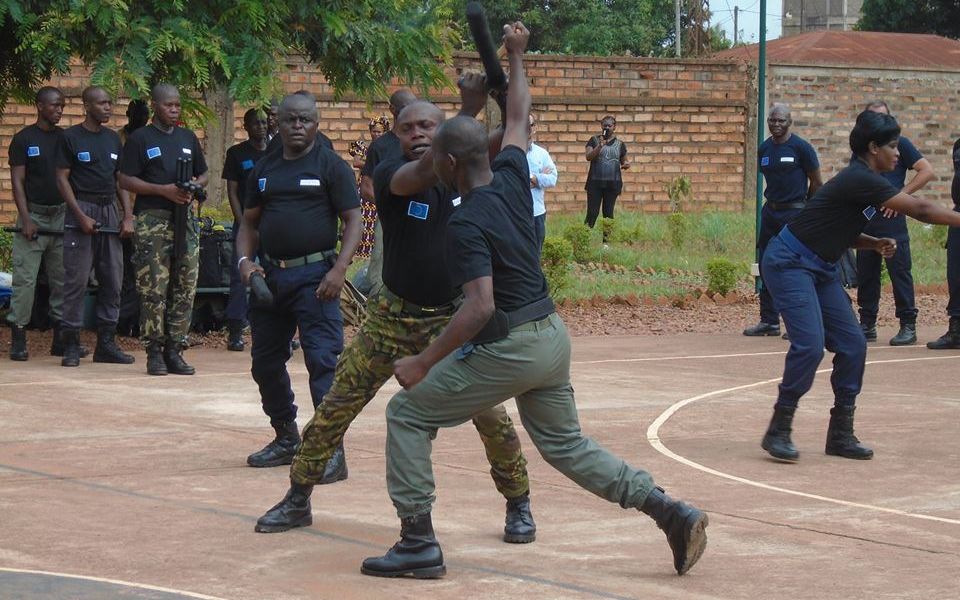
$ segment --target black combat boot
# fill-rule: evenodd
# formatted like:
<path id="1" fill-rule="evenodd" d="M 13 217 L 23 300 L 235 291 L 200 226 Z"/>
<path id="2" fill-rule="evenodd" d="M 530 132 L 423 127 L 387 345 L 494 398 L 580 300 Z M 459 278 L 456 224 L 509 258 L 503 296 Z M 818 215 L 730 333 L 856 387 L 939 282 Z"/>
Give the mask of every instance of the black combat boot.
<path id="1" fill-rule="evenodd" d="M 917 343 L 916 326 L 915 321 L 911 322 L 901 321 L 899 332 L 894 337 L 890 339 L 889 344 L 892 346 L 902 346 L 913 345 Z"/>
<path id="2" fill-rule="evenodd" d="M 16 361 L 27 361 L 29 357 L 26 342 L 26 333 L 24 328 L 15 325 L 11 325 L 11 345 L 9 353 L 10 359 Z"/>
<path id="3" fill-rule="evenodd" d="M 291 464 L 300 441 L 300 437 L 295 420 L 284 423 L 272 424 L 276 434 L 276 438 L 259 451 L 248 456 L 247 463 L 250 467 L 265 468 Z"/>
<path id="4" fill-rule="evenodd" d="M 129 354 L 124 353 L 116 343 L 115 336 L 115 325 L 105 324 L 101 324 L 98 328 L 98 333 L 97 342 L 93 357 L 93 362 L 103 363 L 126 364 L 133 364 L 135 361 L 135 357 Z"/>
<path id="5" fill-rule="evenodd" d="M 418 579 L 440 578 L 446 574 L 442 552 L 433 530 L 430 513 L 401 519 L 401 539 L 381 557 L 371 557 L 364 560 L 361 569 L 361 573 L 372 576 L 383 577 L 396 577 L 411 576 Z"/>
<path id="6" fill-rule="evenodd" d="M 873 342 L 877 341 L 877 329 L 875 323 L 865 323 L 861 322 L 861 329 L 863 332 L 867 342 Z"/>
<path id="7" fill-rule="evenodd" d="M 312 515 L 310 497 L 313 489 L 313 485 L 304 485 L 291 482 L 291 486 L 282 501 L 275 505 L 259 518 L 255 527 L 255 532 L 266 533 L 273 533 L 286 531 L 298 527 L 305 527 L 312 524 Z"/>
<path id="8" fill-rule="evenodd" d="M 348 471 L 345 459 L 345 453 L 342 443 L 335 449 L 334 453 L 328 461 L 325 467 L 323 476 L 319 484 L 323 485 L 335 483 L 344 480 L 348 478 Z"/>
<path id="9" fill-rule="evenodd" d="M 62 330 L 60 322 L 55 321 L 52 325 L 52 338 L 50 352 L 50 356 L 64 357 L 64 347 L 62 337 Z M 79 355 L 81 359 L 86 358 L 89 354 L 89 350 L 80 344 Z"/>
<path id="10" fill-rule="evenodd" d="M 960 349 L 960 317 L 950 317 L 949 322 L 948 331 L 942 336 L 936 340 L 926 343 L 928 349 L 933 349 L 937 350 L 946 349 Z"/>
<path id="11" fill-rule="evenodd" d="M 79 329 L 67 328 L 61 329 L 61 337 L 63 341 L 64 349 L 63 357 L 60 364 L 64 367 L 79 367 L 80 358 Z"/>
<path id="12" fill-rule="evenodd" d="M 780 336 L 781 333 L 779 323 L 775 324 L 766 323 L 761 321 L 757 324 L 743 330 L 743 335 L 752 337 L 769 336 Z"/>
<path id="13" fill-rule="evenodd" d="M 858 439 L 854 434 L 853 426 L 855 405 L 836 405 L 830 411 L 831 416 L 828 428 L 825 452 L 828 455 L 840 456 L 846 458 L 865 460 L 872 459 L 874 452 L 870 449 L 861 445 Z"/>
<path id="14" fill-rule="evenodd" d="M 157 342 L 151 342 L 146 346 L 147 362 L 147 372 L 149 375 L 164 376 L 168 374 L 168 370 L 164 359 L 162 346 Z"/>
<path id="15" fill-rule="evenodd" d="M 534 541 L 536 537 L 536 527 L 530 507 L 529 492 L 521 496 L 507 500 L 503 541 L 510 543 L 529 543 Z"/>
<path id="16" fill-rule="evenodd" d="M 195 368 L 185 362 L 182 356 L 182 349 L 180 344 L 168 341 L 164 347 L 163 358 L 168 372 L 173 374 L 184 375 L 191 375 L 195 374 Z"/>
<path id="17" fill-rule="evenodd" d="M 776 404 L 770 423 L 762 441 L 762 448 L 767 451 L 775 458 L 792 462 L 798 460 L 799 454 L 790 437 L 792 430 L 792 421 L 797 407 L 787 407 Z"/>
<path id="18" fill-rule="evenodd" d="M 654 519 L 660 529 L 664 531 L 673 554 L 675 571 L 680 575 L 685 574 L 700 558 L 705 548 L 707 541 L 705 529 L 708 524 L 708 515 L 696 508 L 679 501 L 675 501 L 665 494 L 662 488 L 657 487 L 647 497 L 640 510 Z"/>
<path id="19" fill-rule="evenodd" d="M 228 342 L 227 349 L 230 351 L 243 351 L 245 348 L 245 343 L 242 335 L 244 326 L 242 321 L 231 319 L 227 321 L 228 329 Z"/>

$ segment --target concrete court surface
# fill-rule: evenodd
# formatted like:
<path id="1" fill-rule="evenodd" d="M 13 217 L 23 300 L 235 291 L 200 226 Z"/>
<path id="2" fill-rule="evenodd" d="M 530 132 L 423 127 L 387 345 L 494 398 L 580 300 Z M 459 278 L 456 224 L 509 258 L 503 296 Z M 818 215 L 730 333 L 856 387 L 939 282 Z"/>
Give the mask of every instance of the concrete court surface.
<path id="1" fill-rule="evenodd" d="M 441 432 L 433 447 L 439 497 L 433 518 L 447 561 L 448 576 L 434 582 L 363 577 L 358 571 L 362 558 L 384 552 L 397 538 L 399 526 L 384 485 L 384 407 L 397 386 L 392 380 L 354 423 L 346 438 L 349 480 L 316 489 L 313 498 L 314 526 L 280 534 L 254 534 L 255 519 L 284 496 L 288 469 L 246 468 L 245 457 L 271 438 L 245 354 L 202 348 L 186 353 L 199 372 L 196 376 L 147 377 L 141 351 L 134 367 L 83 363 L 80 369 L 64 369 L 46 355 L 20 364 L 0 358 L 0 597 L 4 599 L 49 600 L 222 598 L 232 600 L 430 598 L 590 599 L 960 598 L 960 406 L 956 384 L 960 352 L 871 345 L 857 420 L 857 435 L 877 452 L 873 461 L 851 461 L 822 454 L 831 397 L 828 372 L 822 372 L 797 414 L 794 439 L 802 453 L 799 464 L 782 464 L 767 458 L 758 445 L 770 414 L 787 344 L 778 338 L 752 339 L 735 334 L 574 338 L 573 380 L 584 431 L 633 464 L 647 468 L 670 493 L 710 511 L 709 545 L 703 558 L 686 577 L 676 577 L 664 536 L 648 517 L 592 497 L 543 462 L 523 431 L 539 538 L 528 546 L 501 542 L 504 503 L 491 484 L 480 441 L 470 425 Z M 304 424 L 311 411 L 300 352 L 290 363 Z M 943 331 L 923 328 L 920 340 L 933 339 Z M 830 369 L 829 353 L 820 368 Z"/>

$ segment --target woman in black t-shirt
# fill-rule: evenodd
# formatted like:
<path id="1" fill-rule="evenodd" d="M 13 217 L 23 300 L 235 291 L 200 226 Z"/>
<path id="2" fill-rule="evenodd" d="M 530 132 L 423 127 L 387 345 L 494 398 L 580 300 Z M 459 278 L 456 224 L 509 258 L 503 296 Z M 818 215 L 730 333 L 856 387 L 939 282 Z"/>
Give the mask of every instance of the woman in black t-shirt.
<path id="1" fill-rule="evenodd" d="M 827 435 L 826 454 L 868 460 L 874 452 L 860 445 L 853 432 L 853 417 L 856 398 L 861 389 L 866 355 L 866 341 L 852 308 L 850 299 L 840 283 L 835 263 L 848 247 L 873 250 L 890 257 L 896 250 L 896 241 L 890 238 L 874 238 L 861 233 L 868 222 L 879 215 L 880 206 L 899 212 L 925 222 L 960 226 L 960 214 L 897 190 L 879 174 L 892 170 L 897 164 L 900 128 L 895 119 L 888 115 L 866 111 L 859 115 L 850 136 L 850 146 L 854 154 L 849 166 L 820 188 L 802 211 L 768 245 L 761 266 L 765 282 L 784 321 L 791 341 L 772 419 L 761 446 L 777 459 L 795 461 L 800 455 L 790 439 L 792 420 L 799 400 L 811 387 L 825 348 L 835 353 L 831 382 L 835 397 Z"/>

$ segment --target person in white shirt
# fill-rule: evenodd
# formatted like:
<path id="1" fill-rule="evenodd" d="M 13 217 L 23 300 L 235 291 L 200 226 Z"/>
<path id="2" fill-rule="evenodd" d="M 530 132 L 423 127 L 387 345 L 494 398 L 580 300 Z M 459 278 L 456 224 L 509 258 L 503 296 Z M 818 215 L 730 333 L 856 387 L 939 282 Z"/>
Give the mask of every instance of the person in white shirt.
<path id="1" fill-rule="evenodd" d="M 531 194 L 533 199 L 533 213 L 539 249 L 542 248 L 545 236 L 545 230 L 546 210 L 544 198 L 544 190 L 555 186 L 557 182 L 557 171 L 556 166 L 547 150 L 533 142 L 536 129 L 536 117 L 532 112 L 529 116 L 528 131 L 529 142 L 526 154 L 529 169 Z"/>

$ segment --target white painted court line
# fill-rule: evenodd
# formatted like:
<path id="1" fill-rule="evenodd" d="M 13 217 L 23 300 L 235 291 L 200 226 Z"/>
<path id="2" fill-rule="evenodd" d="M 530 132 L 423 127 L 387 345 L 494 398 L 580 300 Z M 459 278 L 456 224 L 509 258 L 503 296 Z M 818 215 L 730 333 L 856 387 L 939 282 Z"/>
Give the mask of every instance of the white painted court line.
<path id="1" fill-rule="evenodd" d="M 776 378 L 710 392 L 682 400 L 672 405 L 651 423 L 647 431 L 647 441 L 660 453 L 676 461 L 706 473 L 762 489 L 836 504 L 844 506 L 869 510 L 924 520 L 960 525 L 960 520 L 908 512 L 890 508 L 848 501 L 775 486 L 720 471 L 693 461 L 675 453 L 665 446 L 659 437 L 659 430 L 666 421 L 682 408 L 697 401 L 741 390 L 777 383 L 782 380 Z M 867 365 L 876 364 L 956 359 L 960 358 L 960 355 L 867 361 Z M 817 370 L 818 374 L 831 372 L 832 368 Z"/>
<path id="2" fill-rule="evenodd" d="M 0 572 L 42 575 L 98 582 L 112 584 L 127 587 L 180 595 L 201 600 L 224 600 L 223 598 L 157 586 L 129 582 L 104 578 L 63 573 L 9 568 L 0 567 Z"/>
<path id="3" fill-rule="evenodd" d="M 613 359 L 605 359 L 585 361 L 571 361 L 571 365 L 614 363 L 649 362 L 662 361 L 708 359 L 733 358 L 785 355 L 787 350 L 781 351 L 776 351 L 744 353 L 698 355 L 662 356 L 633 358 Z M 925 346 L 919 345 L 914 346 L 902 346 L 898 347 L 886 346 L 871 347 L 870 350 L 897 350 L 926 349 Z"/>

